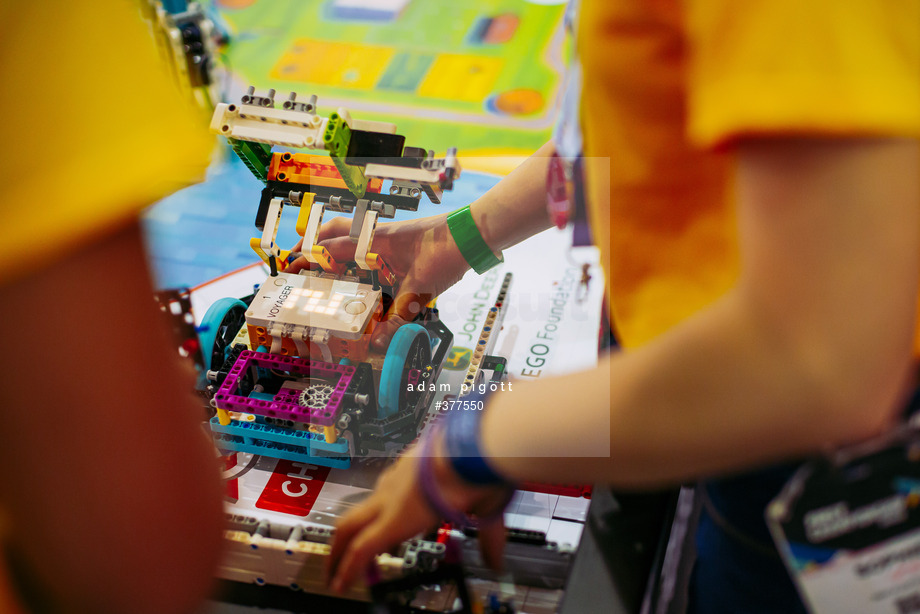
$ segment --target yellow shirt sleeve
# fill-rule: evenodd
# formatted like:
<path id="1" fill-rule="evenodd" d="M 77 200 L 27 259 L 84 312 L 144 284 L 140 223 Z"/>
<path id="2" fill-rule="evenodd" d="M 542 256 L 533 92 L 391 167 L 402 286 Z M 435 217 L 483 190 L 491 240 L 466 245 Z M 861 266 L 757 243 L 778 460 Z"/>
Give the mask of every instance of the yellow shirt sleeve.
<path id="1" fill-rule="evenodd" d="M 4 139 L 0 162 L 0 283 L 5 283 L 48 260 L 57 260 L 89 241 L 97 240 L 139 214 L 141 209 L 164 195 L 202 178 L 214 140 L 207 134 L 208 116 L 181 94 L 158 54 L 150 25 L 141 18 L 140 3 L 121 0 L 99 4 L 85 0 L 60 0 L 45 2 L 4 3 L 0 8 L 0 72 L 4 93 L 0 100 Z"/>
<path id="2" fill-rule="evenodd" d="M 689 51 L 687 82 L 688 136 L 697 145 L 712 146 L 742 136 L 790 134 L 815 135 L 920 136 L 920 3 L 916 0 L 853 1 L 843 0 L 687 0 L 685 17 Z"/>

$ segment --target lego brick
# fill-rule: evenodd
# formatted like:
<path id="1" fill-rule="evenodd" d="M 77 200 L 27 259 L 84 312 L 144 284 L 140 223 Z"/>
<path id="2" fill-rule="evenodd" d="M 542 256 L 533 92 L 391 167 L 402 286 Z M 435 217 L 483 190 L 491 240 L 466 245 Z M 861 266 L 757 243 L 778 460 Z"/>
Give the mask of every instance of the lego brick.
<path id="1" fill-rule="evenodd" d="M 501 329 L 506 310 L 504 306 L 512 279 L 512 273 L 506 273 L 496 299 L 487 316 L 478 340 L 458 397 L 464 397 L 479 386 L 484 363 L 488 361 L 489 356 L 493 349 Z M 497 379 L 501 379 L 503 372 L 496 372 Z M 501 369 L 505 369 L 503 363 Z"/>
<path id="2" fill-rule="evenodd" d="M 210 126 L 211 130 L 226 137 L 241 140 L 297 148 L 321 149 L 325 147 L 323 136 L 326 129 L 327 120 L 316 115 L 298 111 L 255 106 L 221 103 L 216 106 Z M 344 151 L 348 151 L 346 143 Z"/>
<path id="3" fill-rule="evenodd" d="M 374 162 L 382 164 L 388 164 L 390 158 L 401 158 L 405 140 L 404 135 L 388 134 L 359 130 L 352 130 L 346 157 L 346 163 L 356 165 L 363 165 L 369 162 Z"/>
<path id="4" fill-rule="evenodd" d="M 306 431 L 287 429 L 259 423 L 234 420 L 228 425 L 222 425 L 213 417 L 210 424 L 212 432 L 222 433 L 238 437 L 242 437 L 244 441 L 248 439 L 256 439 L 302 447 L 308 450 L 314 441 L 313 433 Z"/>
<path id="5" fill-rule="evenodd" d="M 390 267 L 386 263 L 381 255 L 374 253 L 367 253 L 365 261 L 370 270 L 374 270 L 378 272 L 378 278 L 382 284 L 390 286 L 395 286 L 398 280 L 395 274 Z"/>
<path id="6" fill-rule="evenodd" d="M 360 236 L 362 227 L 364 223 L 367 214 L 369 201 L 366 199 L 358 199 L 356 203 L 355 209 L 349 231 L 349 237 L 351 241 L 356 243 Z"/>
<path id="7" fill-rule="evenodd" d="M 395 135 L 397 128 L 394 123 L 369 120 L 356 119 L 352 118 L 349 124 L 353 131 L 360 131 L 377 133 L 391 135 Z"/>
<path id="8" fill-rule="evenodd" d="M 566 545 L 560 546 L 554 542 L 548 542 L 542 547 L 529 544 L 511 542 L 506 544 L 503 565 L 504 574 L 498 574 L 482 561 L 477 539 L 466 539 L 461 542 L 463 565 L 466 572 L 478 578 L 500 581 L 512 578 L 515 584 L 536 588 L 563 589 L 565 584 L 574 554 L 574 549 Z"/>
<path id="9" fill-rule="evenodd" d="M 271 155 L 267 173 L 268 180 L 312 186 L 334 187 L 343 190 L 348 189 L 337 168 L 329 157 L 307 154 L 296 154 L 288 152 L 277 152 Z M 374 178 L 368 181 L 366 192 L 376 194 L 381 192 L 383 180 L 379 178 Z"/>
<path id="10" fill-rule="evenodd" d="M 214 398 L 218 408 L 227 411 L 236 411 L 325 426 L 333 426 L 341 412 L 342 397 L 350 382 L 355 369 L 349 366 L 326 363 L 287 356 L 279 356 L 247 350 L 241 353 Z M 333 389 L 323 407 L 306 407 L 300 404 L 298 390 L 282 387 L 271 402 L 247 397 L 237 393 L 243 375 L 254 366 L 284 372 L 301 377 L 320 378 L 330 383 Z"/>
<path id="11" fill-rule="evenodd" d="M 244 164 L 250 169 L 254 176 L 263 182 L 267 182 L 267 168 L 272 158 L 271 147 L 263 143 L 258 143 L 233 139 L 228 139 L 233 150 Z"/>
<path id="12" fill-rule="evenodd" d="M 326 149 L 332 156 L 341 158 L 347 156 L 351 134 L 351 130 L 344 115 L 334 111 L 329 117 L 322 137 Z"/>
<path id="13" fill-rule="evenodd" d="M 179 25 L 179 31 L 182 41 L 187 74 L 192 88 L 211 85 L 211 77 L 209 68 L 211 61 L 206 45 L 204 29 L 198 23 L 190 22 Z"/>
<path id="14" fill-rule="evenodd" d="M 327 442 L 321 435 L 316 435 L 311 442 L 311 454 L 318 457 L 331 456 L 345 456 L 349 454 L 349 447 L 347 439 L 343 438 L 339 438 L 336 442 L 332 443 Z"/>
<path id="15" fill-rule="evenodd" d="M 217 571 L 219 577 L 239 582 L 278 585 L 312 593 L 330 595 L 330 591 L 326 587 L 324 570 L 330 549 L 329 545 L 305 540 L 280 539 L 259 535 L 253 535 L 240 531 L 226 530 L 224 534 L 224 552 Z M 368 601 L 367 587 L 360 581 L 345 593 L 344 598 Z"/>
<path id="16" fill-rule="evenodd" d="M 217 51 L 215 47 L 214 24 L 197 2 L 191 4 L 180 2 L 147 3 L 149 10 L 147 14 L 153 25 L 157 41 L 161 46 L 172 73 L 177 79 L 180 88 L 202 107 L 211 109 L 217 96 L 213 75 Z"/>
<path id="17" fill-rule="evenodd" d="M 360 166 L 354 166 L 347 163 L 343 157 L 337 156 L 331 156 L 331 157 L 350 192 L 358 198 L 363 197 L 366 192 L 367 178 L 363 170 Z"/>
<path id="18" fill-rule="evenodd" d="M 368 284 L 317 276 L 280 274 L 262 285 L 246 313 L 247 324 L 263 328 L 271 336 L 311 339 L 310 331 L 317 329 L 328 331 L 332 336 L 356 340 L 362 335 L 381 300 L 381 291 Z M 304 242 L 310 239 L 309 229 Z"/>
<path id="19" fill-rule="evenodd" d="M 222 450 L 229 450 L 267 456 L 273 458 L 298 462 L 303 462 L 338 469 L 348 469 L 351 465 L 351 458 L 346 456 L 327 456 L 310 454 L 309 450 L 300 446 L 296 446 L 274 442 L 254 439 L 250 442 L 245 442 L 241 438 L 222 433 L 214 434 L 215 445 Z"/>
<path id="20" fill-rule="evenodd" d="M 316 110 L 317 98 L 315 94 L 310 96 L 306 102 L 301 101 L 295 92 L 290 92 L 289 97 L 282 105 L 282 109 L 311 113 L 315 114 Z"/>
<path id="21" fill-rule="evenodd" d="M 277 232 L 282 210 L 282 199 L 278 198 L 273 198 L 269 204 L 268 212 L 266 213 L 265 224 L 259 246 L 264 254 L 278 258 L 280 250 L 276 242 Z"/>
<path id="22" fill-rule="evenodd" d="M 250 239 L 250 247 L 262 261 L 271 267 L 271 258 L 274 254 L 267 253 L 263 250 L 261 240 L 255 236 Z M 278 250 L 275 259 L 275 264 L 277 268 L 280 262 L 283 266 L 284 265 L 288 256 L 291 254 L 290 250 Z M 280 266 L 281 270 L 285 267 Z"/>
<path id="23" fill-rule="evenodd" d="M 297 220 L 295 226 L 295 230 L 302 238 L 306 231 L 310 215 L 314 201 L 315 195 L 311 193 L 305 193 L 302 198 Z"/>
<path id="24" fill-rule="evenodd" d="M 244 532 L 250 535 L 254 534 L 259 524 L 259 520 L 253 517 L 235 514 L 226 514 L 226 524 L 228 530 Z"/>
<path id="25" fill-rule="evenodd" d="M 265 455 L 275 458 L 287 459 L 298 461 L 309 458 L 309 449 L 304 447 L 263 440 L 253 439 L 247 442 L 241 437 L 219 432 L 212 431 L 212 437 L 218 449 L 230 451 L 244 452 L 261 455 Z"/>
<path id="26" fill-rule="evenodd" d="M 377 213 L 374 211 L 368 211 L 364 217 L 357 243 L 355 254 L 355 262 L 358 267 L 367 270 L 371 269 L 367 262 L 367 255 L 372 243 L 377 221 Z"/>
<path id="27" fill-rule="evenodd" d="M 267 212 L 267 203 L 274 197 L 286 198 L 291 191 L 315 194 L 317 201 L 322 201 L 330 211 L 349 213 L 353 211 L 357 199 L 348 189 L 318 185 L 276 181 L 269 179 L 267 186 L 263 193 L 264 206 Z M 366 192 L 365 197 L 389 205 L 401 210 L 416 211 L 420 199 L 398 194 L 376 193 Z M 256 227 L 261 230 L 264 219 L 264 212 L 257 215 Z M 378 180 L 382 182 L 379 178 L 369 178 L 369 184 Z"/>
<path id="28" fill-rule="evenodd" d="M 390 164 L 368 163 L 365 167 L 364 172 L 367 177 L 377 177 L 402 180 L 403 181 L 412 181 L 422 184 L 437 184 L 440 176 L 440 172 L 418 168 L 407 167 Z"/>
<path id="29" fill-rule="evenodd" d="M 367 179 L 362 168 L 347 164 L 344 159 L 348 153 L 352 135 L 352 131 L 348 124 L 349 117 L 345 109 L 340 109 L 330 115 L 322 138 L 324 144 L 348 189 L 358 198 L 363 197 L 366 190 Z"/>

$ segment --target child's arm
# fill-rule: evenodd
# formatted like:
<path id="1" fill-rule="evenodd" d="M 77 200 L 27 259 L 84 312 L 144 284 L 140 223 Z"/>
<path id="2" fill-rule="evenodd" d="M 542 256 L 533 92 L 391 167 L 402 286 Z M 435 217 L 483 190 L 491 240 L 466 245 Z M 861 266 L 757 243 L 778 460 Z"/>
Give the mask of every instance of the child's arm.
<path id="1" fill-rule="evenodd" d="M 55 264 L 0 288 L 0 314 L 6 332 L 0 366 L 4 379 L 0 452 L 0 507 L 8 512 L 9 531 L 3 538 L 48 599 L 67 611 L 108 612 L 193 612 L 207 595 L 219 550 L 222 519 L 219 473 L 214 447 L 201 429 L 203 406 L 194 398 L 192 373 L 180 361 L 162 316 L 155 307 L 138 223 L 74 253 L 60 254 Z"/>
<path id="2" fill-rule="evenodd" d="M 447 213 L 418 219 L 381 224 L 377 227 L 372 250 L 382 255 L 402 283 L 387 316 L 387 322 L 375 332 L 374 342 L 378 347 L 385 344 L 399 326 L 413 320 L 422 306 L 445 291 L 462 277 L 470 267 L 459 250 L 447 226 Z M 472 217 L 486 244 L 495 252 L 499 252 L 549 227 L 550 221 L 546 211 L 546 178 L 549 158 L 553 152 L 552 143 L 547 143 L 511 173 L 470 206 Z M 324 224 L 320 231 L 319 240 L 335 259 L 343 261 L 354 258 L 355 244 L 349 237 L 350 219 L 339 216 Z M 286 271 L 296 272 L 307 266 L 306 259 L 300 258 L 289 265 Z M 302 241 L 294 247 L 293 251 L 302 250 Z"/>
<path id="3" fill-rule="evenodd" d="M 915 140 L 791 140 L 741 143 L 737 181 L 743 271 L 735 288 L 715 304 L 638 350 L 613 355 L 591 371 L 524 384 L 515 382 L 513 392 L 495 394 L 484 416 L 482 447 L 497 471 L 513 479 L 592 482 L 644 487 L 752 467 L 876 434 L 894 419 L 907 391 L 916 308 L 920 252 L 920 154 Z M 390 491 L 396 482 L 414 483 L 411 497 L 374 496 L 342 520 L 330 567 L 339 588 L 356 576 L 377 552 L 386 550 L 398 536 L 427 529 L 433 515 L 420 497 L 414 456 L 409 455 L 389 472 Z M 475 504 L 478 495 L 447 476 L 441 482 L 446 496 L 465 508 Z M 478 496 L 484 500 L 495 494 L 482 488 Z"/>
<path id="4" fill-rule="evenodd" d="M 920 190 L 918 145 L 914 140 L 756 140 L 740 146 L 737 182 L 742 272 L 736 287 L 715 304 L 642 348 L 613 356 L 594 370 L 555 380 L 539 380 L 495 398 L 484 418 L 484 448 L 500 470 L 513 477 L 555 480 L 599 480 L 620 485 L 647 486 L 754 466 L 861 439 L 880 431 L 895 418 L 907 391 L 915 320 L 920 252 Z M 607 436 L 590 427 L 606 420 L 609 389 L 609 459 L 580 458 L 581 450 L 606 448 Z"/>

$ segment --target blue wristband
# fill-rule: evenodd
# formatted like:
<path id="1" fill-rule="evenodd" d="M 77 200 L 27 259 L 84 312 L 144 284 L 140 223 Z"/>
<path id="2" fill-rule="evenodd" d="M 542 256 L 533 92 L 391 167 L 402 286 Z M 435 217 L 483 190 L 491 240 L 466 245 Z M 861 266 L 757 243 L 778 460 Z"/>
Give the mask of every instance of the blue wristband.
<path id="1" fill-rule="evenodd" d="M 481 425 L 484 409 L 482 410 L 458 410 L 446 417 L 444 445 L 453 469 L 465 481 L 476 486 L 499 485 L 510 485 L 510 483 L 490 466 L 484 457 L 481 448 Z M 475 392 L 467 398 L 472 401 L 485 400 L 486 395 Z M 475 403 L 470 404 L 475 407 Z"/>
<path id="2" fill-rule="evenodd" d="M 441 492 L 434 474 L 433 461 L 434 448 L 433 443 L 444 424 L 435 424 L 423 437 L 420 443 L 421 448 L 420 457 L 418 461 L 418 477 L 423 497 L 430 508 L 442 519 L 452 524 L 455 528 L 462 529 L 470 527 L 477 528 L 497 521 L 503 518 L 503 512 L 512 499 L 515 492 L 513 487 L 506 488 L 505 498 L 497 508 L 483 516 L 470 516 L 463 510 L 453 508 L 445 499 Z"/>

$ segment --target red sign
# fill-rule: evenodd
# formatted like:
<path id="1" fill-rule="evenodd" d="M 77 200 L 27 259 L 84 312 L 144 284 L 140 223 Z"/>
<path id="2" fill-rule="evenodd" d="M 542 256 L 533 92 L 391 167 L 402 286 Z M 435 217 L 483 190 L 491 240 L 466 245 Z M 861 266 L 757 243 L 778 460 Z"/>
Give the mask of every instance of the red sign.
<path id="1" fill-rule="evenodd" d="M 328 476 L 329 468 L 302 462 L 297 462 L 280 459 L 274 471 L 256 503 L 257 508 L 280 512 L 298 516 L 305 516 L 309 514 Z"/>
<path id="2" fill-rule="evenodd" d="M 226 485 L 225 498 L 231 502 L 236 503 L 239 498 L 239 486 L 237 478 L 230 480 L 226 480 L 225 487 Z M 225 471 L 231 471 L 237 466 L 237 452 L 232 453 L 223 457 Z"/>

